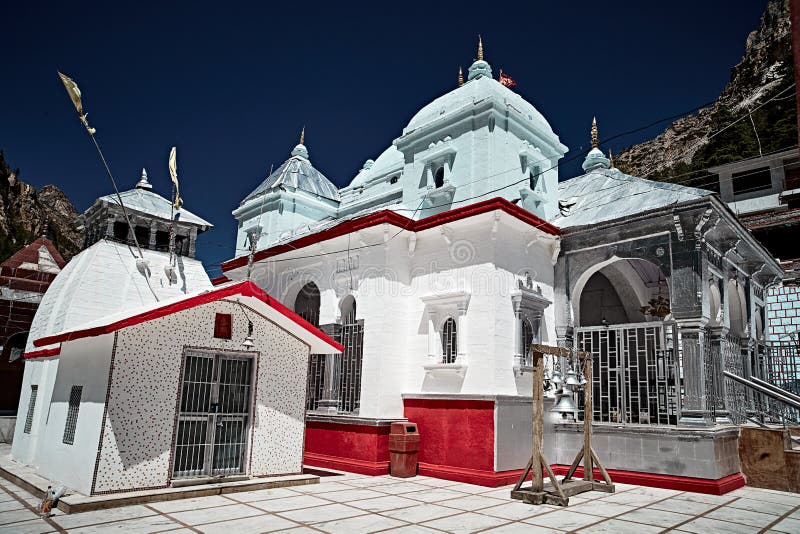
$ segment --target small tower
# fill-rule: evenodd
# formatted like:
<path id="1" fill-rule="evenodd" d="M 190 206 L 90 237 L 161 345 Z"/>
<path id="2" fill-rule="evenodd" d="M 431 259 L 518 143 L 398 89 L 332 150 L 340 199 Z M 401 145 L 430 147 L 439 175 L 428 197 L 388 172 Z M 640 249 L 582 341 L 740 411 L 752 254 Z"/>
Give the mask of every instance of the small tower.
<path id="1" fill-rule="evenodd" d="M 594 117 L 592 122 L 591 133 L 591 142 L 592 148 L 587 155 L 582 165 L 583 170 L 587 172 L 587 173 L 597 169 L 609 169 L 611 165 L 609 159 L 604 156 L 603 152 L 599 149 L 598 132 L 596 117 Z"/>
<path id="2" fill-rule="evenodd" d="M 88 247 L 100 240 L 105 239 L 133 244 L 135 236 L 140 248 L 165 252 L 169 251 L 170 235 L 171 227 L 174 223 L 175 250 L 179 255 L 195 257 L 195 243 L 197 235 L 211 228 L 212 224 L 184 209 L 176 213 L 174 222 L 170 221 L 171 201 L 153 192 L 146 171 L 143 167 L 141 176 L 134 188 L 120 193 L 124 207 L 133 227 L 129 226 L 116 194 L 111 194 L 98 198 L 94 203 L 81 217 L 84 228 L 84 244 Z"/>
<path id="3" fill-rule="evenodd" d="M 482 76 L 490 78 L 492 77 L 492 73 L 491 66 L 484 59 L 484 50 L 481 36 L 479 35 L 477 58 L 469 69 L 468 80 L 472 80 Z"/>

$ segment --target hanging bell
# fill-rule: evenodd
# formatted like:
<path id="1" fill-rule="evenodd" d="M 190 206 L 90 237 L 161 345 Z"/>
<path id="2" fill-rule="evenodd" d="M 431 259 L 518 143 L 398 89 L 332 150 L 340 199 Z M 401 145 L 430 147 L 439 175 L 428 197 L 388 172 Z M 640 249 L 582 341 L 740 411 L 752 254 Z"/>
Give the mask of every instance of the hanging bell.
<path id="1" fill-rule="evenodd" d="M 243 342 L 241 346 L 247 350 L 251 349 L 255 346 L 253 337 L 251 336 L 247 336 Z"/>
<path id="2" fill-rule="evenodd" d="M 552 375 L 552 376 L 550 380 L 552 383 L 558 387 L 562 382 L 563 380 L 561 373 L 557 370 L 555 370 Z"/>
<path id="3" fill-rule="evenodd" d="M 572 386 L 576 386 L 580 385 L 580 381 L 579 381 L 575 372 L 572 368 L 567 373 L 566 379 L 564 383 L 565 385 Z"/>
<path id="4" fill-rule="evenodd" d="M 577 411 L 577 408 L 574 401 L 571 393 L 567 388 L 562 395 L 561 395 L 556 404 L 550 411 L 563 414 L 561 416 L 567 418 L 567 414 L 571 414 Z"/>

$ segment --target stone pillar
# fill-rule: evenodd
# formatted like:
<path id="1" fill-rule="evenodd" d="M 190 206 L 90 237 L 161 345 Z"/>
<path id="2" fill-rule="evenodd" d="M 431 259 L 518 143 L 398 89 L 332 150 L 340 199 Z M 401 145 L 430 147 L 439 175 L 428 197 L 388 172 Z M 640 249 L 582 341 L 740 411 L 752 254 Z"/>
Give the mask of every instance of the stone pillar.
<path id="1" fill-rule="evenodd" d="M 430 163 L 426 163 L 424 170 L 426 178 L 426 182 L 427 188 L 431 189 L 435 187 L 432 169 Z"/>
<path id="2" fill-rule="evenodd" d="M 457 354 L 456 363 L 466 363 L 467 357 L 467 329 L 466 306 L 464 303 L 458 304 L 457 329 Z"/>
<path id="3" fill-rule="evenodd" d="M 116 219 L 113 215 L 109 215 L 107 221 L 106 233 L 105 237 L 108 238 L 114 238 L 114 224 Z"/>
<path id="4" fill-rule="evenodd" d="M 682 357 L 685 395 L 680 417 L 679 424 L 689 426 L 710 426 L 712 423 L 708 400 L 706 373 L 708 364 L 705 343 L 706 330 L 702 321 L 698 320 L 694 321 L 684 320 L 677 323 L 677 327 Z"/>
<path id="5" fill-rule="evenodd" d="M 191 259 L 195 257 L 195 249 L 197 234 L 197 228 L 193 226 L 189 230 L 189 237 L 188 235 L 189 243 L 189 248 L 188 255 Z"/>
<path id="6" fill-rule="evenodd" d="M 156 220 L 152 220 L 150 226 L 149 242 L 146 247 L 152 250 L 156 250 L 156 236 L 158 228 L 158 224 Z"/>
<path id="7" fill-rule="evenodd" d="M 729 412 L 726 405 L 727 398 L 725 381 L 722 372 L 725 368 L 724 354 L 726 349 L 725 339 L 728 332 L 727 328 L 720 326 L 716 326 L 708 329 L 710 353 L 706 360 L 710 361 L 711 391 L 707 392 L 709 396 L 709 405 L 713 402 L 714 410 L 714 421 L 717 423 L 730 423 Z"/>
<path id="8" fill-rule="evenodd" d="M 515 309 L 514 314 L 515 314 L 514 333 L 515 339 L 514 344 L 515 348 L 513 365 L 517 366 L 521 366 L 524 352 L 526 348 L 522 346 L 522 315 L 519 309 Z"/>
<path id="9" fill-rule="evenodd" d="M 324 367 L 322 392 L 317 407 L 317 412 L 330 413 L 336 414 L 339 409 L 339 392 L 341 361 L 341 354 L 326 354 L 324 357 Z M 335 324 L 328 324 L 326 325 L 321 325 L 320 329 L 334 339 L 340 339 L 341 325 Z"/>

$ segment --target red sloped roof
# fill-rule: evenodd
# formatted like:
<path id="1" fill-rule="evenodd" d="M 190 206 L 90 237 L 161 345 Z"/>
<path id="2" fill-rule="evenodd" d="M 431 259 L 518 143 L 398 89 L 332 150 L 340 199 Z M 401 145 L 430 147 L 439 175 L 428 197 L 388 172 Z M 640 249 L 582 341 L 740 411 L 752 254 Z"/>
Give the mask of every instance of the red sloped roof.
<path id="1" fill-rule="evenodd" d="M 66 264 L 66 262 L 51 241 L 44 237 L 40 237 L 21 249 L 0 265 L 6 267 L 17 268 L 24 263 L 31 263 L 36 264 L 39 260 L 39 255 L 38 251 L 41 246 L 44 245 L 53 258 L 59 268 L 63 268 Z"/>
<path id="2" fill-rule="evenodd" d="M 283 317 L 281 327 L 290 331 L 309 345 L 322 343 L 340 352 L 344 350 L 343 346 L 269 295 L 250 280 L 223 285 L 194 295 L 141 309 L 132 311 L 131 314 L 122 316 L 117 315 L 73 329 L 34 340 L 33 344 L 37 347 L 45 347 L 77 339 L 102 335 L 114 332 L 120 329 L 149 321 L 204 304 L 235 295 L 256 298 Z M 39 356 L 39 351 L 31 351 L 24 356 L 28 358 Z M 316 343 L 308 342 L 315 337 Z"/>
<path id="3" fill-rule="evenodd" d="M 346 221 L 316 233 L 307 235 L 290 242 L 277 245 L 257 252 L 254 256 L 254 261 L 258 261 L 287 252 L 295 250 L 320 242 L 384 223 L 391 224 L 413 232 L 420 231 L 495 210 L 500 210 L 546 233 L 556 236 L 562 235 L 560 229 L 524 209 L 501 197 L 497 197 L 416 220 L 411 219 L 390 210 L 384 210 Z M 244 266 L 248 261 L 248 256 L 241 256 L 222 263 L 221 268 L 223 272 Z"/>

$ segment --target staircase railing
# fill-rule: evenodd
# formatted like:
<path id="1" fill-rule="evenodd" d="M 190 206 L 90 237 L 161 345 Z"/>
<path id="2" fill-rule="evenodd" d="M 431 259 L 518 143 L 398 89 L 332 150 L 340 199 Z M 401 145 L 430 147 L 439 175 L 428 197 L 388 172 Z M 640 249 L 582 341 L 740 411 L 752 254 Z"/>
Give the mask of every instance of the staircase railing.
<path id="1" fill-rule="evenodd" d="M 728 387 L 732 389 L 738 386 L 748 389 L 750 394 L 746 403 L 736 403 L 727 407 L 732 419 L 747 420 L 763 428 L 778 425 L 785 427 L 800 425 L 800 396 L 756 377 L 744 378 L 728 371 L 723 371 L 724 376 L 729 382 Z M 790 439 L 795 443 L 800 443 L 800 439 L 790 435 Z"/>

